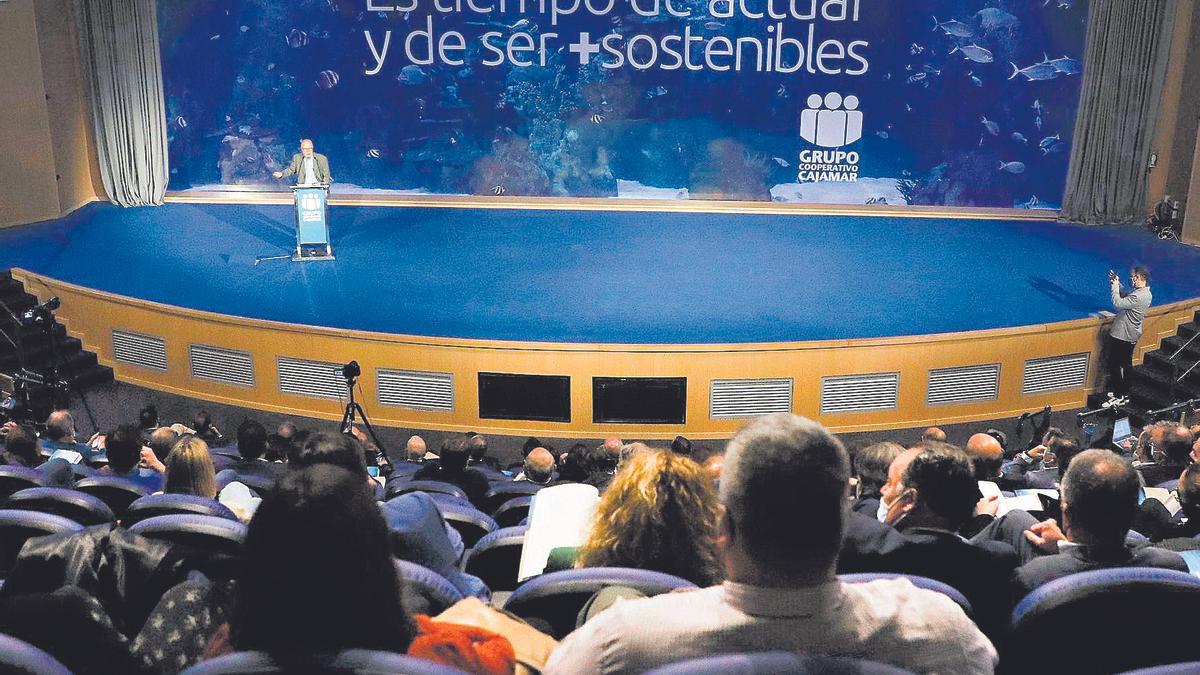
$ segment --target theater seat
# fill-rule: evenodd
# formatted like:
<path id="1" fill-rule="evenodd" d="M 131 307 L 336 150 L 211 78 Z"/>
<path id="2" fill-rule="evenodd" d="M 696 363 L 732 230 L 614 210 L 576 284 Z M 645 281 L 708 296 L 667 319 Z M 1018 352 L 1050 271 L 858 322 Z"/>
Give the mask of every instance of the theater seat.
<path id="1" fill-rule="evenodd" d="M 7 675 L 71 675 L 70 671 L 50 654 L 28 643 L 8 635 L 0 634 L 0 673 Z"/>
<path id="2" fill-rule="evenodd" d="M 27 539 L 44 535 L 83 531 L 84 527 L 75 521 L 59 516 L 35 511 L 13 510 L 0 510 L 0 577 L 5 577 L 12 568 L 22 547 Z"/>
<path id="3" fill-rule="evenodd" d="M 533 498 L 532 496 L 517 496 L 509 499 L 495 510 L 492 517 L 496 522 L 497 526 L 501 528 L 517 526 L 527 517 Z"/>
<path id="4" fill-rule="evenodd" d="M 0 501 L 7 498 L 14 493 L 25 489 L 46 486 L 41 472 L 36 469 L 21 466 L 9 465 L 0 465 Z"/>
<path id="5" fill-rule="evenodd" d="M 123 517 L 128 506 L 135 500 L 148 495 L 147 491 L 130 481 L 117 477 L 105 475 L 106 476 L 95 476 L 81 479 L 74 484 L 76 490 L 95 496 L 109 506 L 118 519 Z"/>
<path id="6" fill-rule="evenodd" d="M 494 483 L 485 496 L 484 510 L 494 514 L 500 506 L 512 498 L 533 495 L 540 491 L 544 486 L 526 481 L 519 481 L 515 482 Z"/>
<path id="7" fill-rule="evenodd" d="M 138 522 L 128 528 L 130 532 L 151 538 L 170 542 L 181 548 L 187 560 L 187 568 L 197 570 L 214 579 L 229 579 L 235 576 L 247 529 L 245 525 L 235 520 L 209 515 L 177 514 L 152 517 Z"/>
<path id="8" fill-rule="evenodd" d="M 969 616 L 973 616 L 973 607 L 967 598 L 959 591 L 946 583 L 933 579 L 921 576 L 895 573 L 858 573 L 838 575 L 839 580 L 845 583 L 861 583 L 881 579 L 906 578 L 916 587 L 941 593 L 955 601 L 964 611 Z"/>
<path id="9" fill-rule="evenodd" d="M 394 559 L 397 571 L 403 580 L 405 607 L 412 614 L 426 614 L 432 616 L 440 613 L 464 598 L 463 594 L 444 577 L 427 567 L 409 561 Z"/>
<path id="10" fill-rule="evenodd" d="M 236 521 L 237 517 L 230 509 L 216 500 L 194 495 L 176 494 L 156 494 L 140 498 L 130 504 L 122 521 L 127 527 L 146 519 L 163 515 L 190 514 L 213 516 Z"/>
<path id="11" fill-rule="evenodd" d="M 389 675 L 400 673 L 411 675 L 463 675 L 463 671 L 426 660 L 389 652 L 354 649 L 333 654 L 295 655 L 282 664 L 266 652 L 237 652 L 201 662 L 183 671 L 180 675 L 245 675 L 270 674 L 303 675 L 348 674 L 361 675 Z"/>
<path id="12" fill-rule="evenodd" d="M 19 491 L 11 495 L 4 504 L 5 509 L 17 509 L 35 511 L 56 515 L 70 519 L 84 526 L 90 526 L 116 522 L 116 518 L 112 510 L 101 500 L 91 495 L 71 489 L 56 487 L 37 487 Z"/>
<path id="13" fill-rule="evenodd" d="M 438 507 L 446 521 L 461 534 L 465 548 L 472 548 L 481 538 L 497 529 L 495 521 L 489 516 L 479 511 L 467 503 L 441 500 L 436 502 Z"/>
<path id="14" fill-rule="evenodd" d="M 663 666 L 647 671 L 646 675 L 906 675 L 912 672 L 888 664 L 851 658 L 813 656 L 782 652 L 749 653 L 725 654 L 688 660 Z"/>
<path id="15" fill-rule="evenodd" d="M 231 482 L 239 482 L 247 486 L 259 495 L 263 494 L 270 490 L 276 484 L 276 479 L 269 477 L 250 474 L 242 474 L 237 472 L 232 469 L 226 469 L 219 472 L 216 478 L 216 486 L 218 491 L 222 490 Z"/>
<path id="16" fill-rule="evenodd" d="M 468 499 L 466 493 L 456 485 L 440 481 L 428 480 L 401 480 L 388 482 L 385 494 L 386 500 L 410 492 L 420 491 L 430 493 L 439 493 L 453 496 L 464 500 Z"/>
<path id="17" fill-rule="evenodd" d="M 1005 672 L 1022 673 L 1113 672 L 1200 659 L 1200 643 L 1194 636 L 1194 609 L 1200 602 L 1200 579 L 1186 573 L 1154 568 L 1115 568 L 1073 574 L 1054 580 L 1035 589 L 1019 602 L 1012 614 L 1012 634 L 1000 657 Z M 1036 648 L 1046 640 L 1052 640 L 1053 649 Z"/>
<path id="18" fill-rule="evenodd" d="M 534 619 L 550 627 L 552 637 L 560 640 L 574 629 L 578 612 L 597 591 L 610 586 L 630 587 L 648 596 L 652 596 L 680 588 L 696 588 L 696 584 L 681 578 L 660 572 L 618 567 L 599 567 L 559 571 L 540 575 L 520 584 L 504 604 L 504 609 L 526 620 Z"/>
<path id="19" fill-rule="evenodd" d="M 475 543 L 474 547 L 468 554 L 464 567 L 465 572 L 480 578 L 492 591 L 512 591 L 518 586 L 517 579 L 520 558 L 527 528 L 523 526 L 498 529 L 488 534 Z"/>
<path id="20" fill-rule="evenodd" d="M 1119 675 L 1193 675 L 1200 672 L 1200 661 L 1172 664 L 1169 665 L 1157 666 L 1120 673 Z"/>

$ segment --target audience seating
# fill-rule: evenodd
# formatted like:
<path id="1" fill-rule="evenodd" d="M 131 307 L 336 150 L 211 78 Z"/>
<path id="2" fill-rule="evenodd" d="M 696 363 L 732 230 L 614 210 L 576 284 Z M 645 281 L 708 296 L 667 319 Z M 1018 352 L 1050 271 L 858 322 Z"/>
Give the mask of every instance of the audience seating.
<path id="1" fill-rule="evenodd" d="M 94 476 L 78 480 L 75 485 L 76 490 L 95 496 L 109 506 L 118 519 L 123 517 L 127 508 L 135 500 L 148 495 L 147 491 L 127 480 L 111 476 Z"/>
<path id="2" fill-rule="evenodd" d="M 405 607 L 412 614 L 420 613 L 435 616 L 464 598 L 463 594 L 445 578 L 433 570 L 413 562 L 396 559 L 397 572 L 403 578 Z"/>
<path id="3" fill-rule="evenodd" d="M 8 635 L 0 634 L 0 673 L 7 675 L 71 675 L 70 671 L 50 654 L 28 643 Z"/>
<path id="4" fill-rule="evenodd" d="M 1194 638 L 1194 608 L 1200 601 L 1200 579 L 1185 573 L 1155 568 L 1116 568 L 1078 573 L 1056 579 L 1035 589 L 1019 602 L 1012 614 L 1012 632 L 1000 659 L 1004 671 L 1015 673 L 1115 672 L 1149 666 L 1190 661 L 1200 658 L 1200 642 Z"/>
<path id="5" fill-rule="evenodd" d="M 507 500 L 498 508 L 494 512 L 492 516 L 499 528 L 518 526 L 528 515 L 533 496 L 519 496 Z"/>
<path id="6" fill-rule="evenodd" d="M 428 493 L 438 493 L 453 496 L 465 501 L 469 499 L 466 494 L 460 487 L 449 483 L 431 480 L 399 480 L 388 482 L 385 493 L 386 500 L 411 492 L 421 491 Z"/>
<path id="7" fill-rule="evenodd" d="M 1169 665 L 1157 666 L 1125 672 L 1118 675 L 1191 675 L 1200 672 L 1200 661 L 1172 664 Z"/>
<path id="8" fill-rule="evenodd" d="M 1200 577 L 1200 550 L 1191 550 L 1187 551 L 1179 552 L 1179 556 L 1183 557 L 1188 566 L 1189 572 L 1194 575 Z"/>
<path id="9" fill-rule="evenodd" d="M 313 655 L 298 655 L 283 664 L 265 652 L 238 652 L 202 662 L 183 671 L 181 675 L 256 675 L 260 674 L 301 675 L 319 674 L 388 675 L 399 673 L 410 675 L 463 675 L 463 671 L 422 659 L 389 652 L 354 649 L 333 654 Z"/>
<path id="10" fill-rule="evenodd" d="M 481 538 L 468 553 L 463 567 L 465 572 L 480 578 L 493 592 L 514 590 L 518 585 L 517 579 L 520 559 L 527 527 L 522 526 L 498 529 Z"/>
<path id="11" fill-rule="evenodd" d="M 466 548 L 471 548 L 483 537 L 497 529 L 497 525 L 491 517 L 477 510 L 468 503 L 458 503 L 450 501 L 438 501 L 437 505 L 446 521 L 459 532 Z"/>
<path id="12" fill-rule="evenodd" d="M 158 516 L 180 514 L 192 514 L 212 516 L 238 521 L 237 516 L 227 507 L 216 500 L 193 495 L 177 494 L 155 494 L 138 499 L 130 504 L 122 521 L 125 527 L 146 519 Z"/>
<path id="13" fill-rule="evenodd" d="M 264 493 L 270 490 L 275 484 L 275 480 L 271 478 L 262 476 L 240 474 L 231 469 L 227 469 L 220 472 L 217 478 L 217 489 L 222 490 L 231 482 L 240 482 L 258 494 Z"/>
<path id="14" fill-rule="evenodd" d="M 540 575 L 520 584 L 504 604 L 504 609 L 526 620 L 534 619 L 546 626 L 553 638 L 560 640 L 574 629 L 578 612 L 596 592 L 610 586 L 623 586 L 632 588 L 650 597 L 679 588 L 697 588 L 692 582 L 669 574 L 639 569 L 612 567 L 595 567 L 560 571 Z"/>
<path id="15" fill-rule="evenodd" d="M 728 654 L 692 659 L 652 669 L 645 675 L 906 675 L 912 672 L 888 664 L 851 658 L 813 656 L 782 652 Z"/>
<path id="16" fill-rule="evenodd" d="M 5 508 L 36 511 L 56 515 L 70 519 L 84 526 L 90 526 L 116 522 L 116 517 L 111 509 L 101 500 L 91 495 L 73 489 L 56 487 L 37 487 L 19 491 L 11 495 L 5 503 Z"/>
<path id="17" fill-rule="evenodd" d="M 485 510 L 489 513 L 496 513 L 497 509 L 511 498 L 534 495 L 545 486 L 526 481 L 517 481 L 515 482 L 504 482 L 492 484 L 491 488 L 485 495 Z"/>
<path id="18" fill-rule="evenodd" d="M 1168 480 L 1157 484 L 1153 487 L 1160 488 L 1170 490 L 1174 490 L 1178 488 L 1179 479 L 1174 479 Z"/>
<path id="19" fill-rule="evenodd" d="M 12 568 L 22 547 L 28 538 L 66 532 L 80 532 L 85 527 L 70 519 L 55 515 L 33 511 L 0 509 L 0 577 L 5 577 Z"/>
<path id="20" fill-rule="evenodd" d="M 26 489 L 46 486 L 41 472 L 36 469 L 21 466 L 9 465 L 0 465 L 0 500 L 6 499 L 15 492 Z"/>
<path id="21" fill-rule="evenodd" d="M 906 578 L 916 587 L 941 593 L 955 601 L 969 617 L 974 615 L 973 607 L 969 601 L 961 592 L 949 585 L 937 580 L 921 576 L 895 573 L 858 573 L 838 575 L 838 579 L 845 583 L 862 583 L 882 579 Z"/>
<path id="22" fill-rule="evenodd" d="M 235 520 L 210 515 L 177 514 L 151 517 L 140 521 L 129 527 L 130 532 L 179 544 L 184 544 L 203 551 L 228 554 L 236 556 L 240 554 L 247 530 L 245 525 Z"/>

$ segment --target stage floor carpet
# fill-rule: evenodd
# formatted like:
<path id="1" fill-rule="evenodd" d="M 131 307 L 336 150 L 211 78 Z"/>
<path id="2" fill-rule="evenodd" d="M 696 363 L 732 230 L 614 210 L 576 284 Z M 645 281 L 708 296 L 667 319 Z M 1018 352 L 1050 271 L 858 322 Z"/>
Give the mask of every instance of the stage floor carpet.
<path id="1" fill-rule="evenodd" d="M 291 205 L 169 205 L 128 210 L 96 202 L 58 220 L 0 230 L 0 268 L 19 267 L 60 280 L 126 296 L 229 315 L 309 325 L 409 335 L 525 341 L 633 344 L 708 344 L 798 341 L 930 334 L 1039 324 L 1083 318 L 1110 307 L 1106 270 L 1116 268 L 1125 280 L 1131 263 L 1150 267 L 1155 306 L 1200 296 L 1200 249 L 1156 240 L 1139 228 L 1090 228 L 1039 221 L 792 215 L 335 206 L 330 213 L 336 262 L 255 261 L 257 257 L 284 254 L 295 244 Z"/>

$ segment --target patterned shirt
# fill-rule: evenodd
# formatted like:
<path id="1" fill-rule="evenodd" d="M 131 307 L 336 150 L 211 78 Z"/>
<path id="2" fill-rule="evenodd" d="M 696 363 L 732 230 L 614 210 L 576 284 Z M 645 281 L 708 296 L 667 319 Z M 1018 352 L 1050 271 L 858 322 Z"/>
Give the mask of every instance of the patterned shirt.
<path id="1" fill-rule="evenodd" d="M 942 594 L 917 588 L 903 578 L 850 584 L 833 581 L 809 588 L 765 588 L 730 582 L 700 590 L 665 594 L 650 598 L 619 602 L 565 638 L 550 658 L 544 673 L 638 673 L 667 663 L 724 653 L 782 650 L 828 656 L 842 656 L 885 662 L 920 673 L 993 673 L 998 652 L 956 603 Z"/>

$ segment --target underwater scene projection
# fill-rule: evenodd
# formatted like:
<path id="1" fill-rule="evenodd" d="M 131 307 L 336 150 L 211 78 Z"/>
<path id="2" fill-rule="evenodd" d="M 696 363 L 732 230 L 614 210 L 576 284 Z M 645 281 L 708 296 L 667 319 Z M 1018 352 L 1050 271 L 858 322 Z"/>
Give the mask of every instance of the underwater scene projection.
<path id="1" fill-rule="evenodd" d="M 304 137 L 329 158 L 335 193 L 447 194 L 659 199 L 709 199 L 813 203 L 1058 208 L 1061 203 L 1082 79 L 1087 13 L 1085 0 L 293 0 L 159 0 L 159 25 L 165 86 L 172 190 L 210 190 L 235 185 L 283 189 L 271 173 L 287 166 Z"/>

